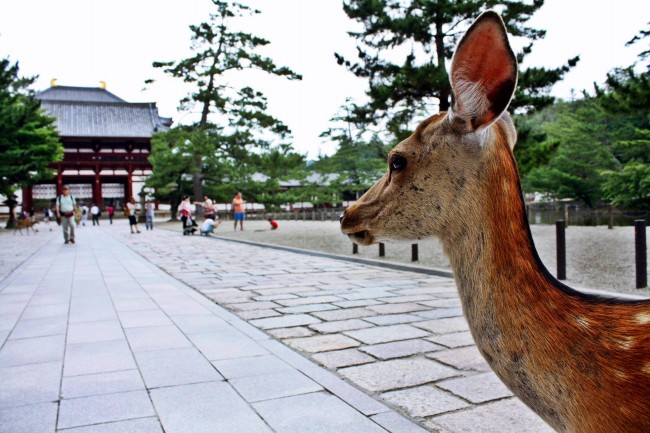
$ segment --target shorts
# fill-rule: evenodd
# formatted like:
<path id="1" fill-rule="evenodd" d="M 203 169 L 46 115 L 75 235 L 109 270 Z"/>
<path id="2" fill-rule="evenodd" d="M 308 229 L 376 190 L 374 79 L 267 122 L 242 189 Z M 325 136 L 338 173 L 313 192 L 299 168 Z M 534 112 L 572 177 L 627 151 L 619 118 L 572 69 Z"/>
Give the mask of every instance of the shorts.
<path id="1" fill-rule="evenodd" d="M 136 216 L 130 215 L 128 217 L 130 226 L 131 225 L 136 225 L 137 223 Z"/>
<path id="2" fill-rule="evenodd" d="M 245 213 L 243 212 L 239 212 L 234 214 L 235 221 L 243 221 L 245 218 Z"/>

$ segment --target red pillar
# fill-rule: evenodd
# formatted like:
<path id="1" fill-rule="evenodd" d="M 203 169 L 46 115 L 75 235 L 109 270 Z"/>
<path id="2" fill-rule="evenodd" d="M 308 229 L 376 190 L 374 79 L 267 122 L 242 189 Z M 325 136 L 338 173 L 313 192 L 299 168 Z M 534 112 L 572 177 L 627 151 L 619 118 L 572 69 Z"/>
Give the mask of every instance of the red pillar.
<path id="1" fill-rule="evenodd" d="M 27 187 L 22 189 L 22 211 L 26 211 L 29 213 L 33 206 L 33 202 L 32 189 L 31 187 Z"/>
<path id="2" fill-rule="evenodd" d="M 95 173 L 93 188 L 93 202 L 101 209 L 103 206 L 102 192 L 100 178 L 99 173 L 97 170 Z"/>
<path id="3" fill-rule="evenodd" d="M 63 184 L 62 172 L 60 168 L 60 166 L 57 172 L 57 196 L 62 194 Z"/>
<path id="4" fill-rule="evenodd" d="M 133 195 L 132 177 L 132 173 L 130 170 L 127 179 L 127 181 L 125 193 L 126 197 L 125 198 L 125 204 Z"/>

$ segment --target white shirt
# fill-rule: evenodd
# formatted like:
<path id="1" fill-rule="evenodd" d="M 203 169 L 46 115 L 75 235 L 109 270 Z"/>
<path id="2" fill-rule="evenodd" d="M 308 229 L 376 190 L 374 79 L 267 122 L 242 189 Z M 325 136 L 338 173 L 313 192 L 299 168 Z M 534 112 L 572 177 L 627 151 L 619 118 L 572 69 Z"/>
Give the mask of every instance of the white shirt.
<path id="1" fill-rule="evenodd" d="M 99 208 L 95 205 L 91 207 L 90 211 L 92 215 L 96 215 L 99 214 Z"/>

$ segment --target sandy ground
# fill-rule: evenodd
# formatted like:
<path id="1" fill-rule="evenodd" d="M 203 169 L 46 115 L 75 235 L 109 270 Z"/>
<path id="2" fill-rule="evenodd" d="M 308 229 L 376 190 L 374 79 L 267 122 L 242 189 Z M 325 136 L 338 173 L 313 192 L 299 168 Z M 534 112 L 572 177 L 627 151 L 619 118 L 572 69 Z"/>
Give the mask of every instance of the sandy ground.
<path id="1" fill-rule="evenodd" d="M 634 227 L 617 227 L 609 231 L 606 226 L 593 227 L 571 226 L 566 230 L 567 258 L 567 279 L 565 283 L 574 288 L 602 290 L 650 297 L 650 289 L 635 290 L 634 233 Z M 279 221 L 280 227 L 277 231 L 270 231 L 268 221 L 247 220 L 245 224 L 245 231 L 233 232 L 232 221 L 224 221 L 217 230 L 216 235 L 242 240 L 283 245 L 344 255 L 352 255 L 352 243 L 340 233 L 338 221 Z M 552 274 L 556 273 L 555 225 L 532 225 L 532 232 L 539 255 Z M 378 246 L 359 247 L 359 256 L 394 262 L 411 263 L 411 244 L 387 243 L 385 249 L 386 257 L 378 258 Z M 418 265 L 440 269 L 449 270 L 449 264 L 439 242 L 435 240 L 419 241 L 419 260 Z"/>

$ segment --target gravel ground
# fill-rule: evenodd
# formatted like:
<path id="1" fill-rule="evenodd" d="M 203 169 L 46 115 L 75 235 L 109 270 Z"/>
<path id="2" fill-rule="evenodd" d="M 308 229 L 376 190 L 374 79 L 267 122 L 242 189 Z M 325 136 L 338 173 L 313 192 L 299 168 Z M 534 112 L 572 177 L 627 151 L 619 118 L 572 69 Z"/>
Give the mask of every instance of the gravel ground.
<path id="1" fill-rule="evenodd" d="M 567 279 L 565 283 L 577 289 L 595 289 L 650 297 L 650 289 L 635 290 L 634 235 L 634 227 L 616 227 L 609 231 L 606 226 L 593 227 L 571 226 L 566 229 L 567 259 Z M 231 238 L 264 243 L 276 244 L 343 255 L 352 255 L 352 243 L 340 233 L 338 221 L 291 221 L 279 220 L 280 228 L 276 231 L 269 230 L 269 224 L 265 221 L 247 220 L 245 224 L 245 231 L 232 232 L 232 221 L 224 221 L 217 231 L 215 235 Z M 532 225 L 532 232 L 539 255 L 552 274 L 556 273 L 555 225 Z M 386 258 L 379 259 L 377 246 L 359 247 L 359 256 L 374 259 L 395 262 L 411 263 L 411 245 L 402 243 L 390 243 L 385 246 Z M 419 261 L 417 265 L 449 270 L 449 263 L 439 242 L 435 240 L 419 241 Z"/>

